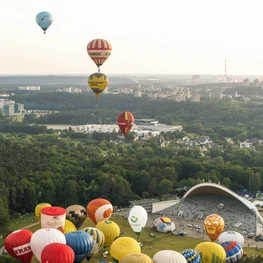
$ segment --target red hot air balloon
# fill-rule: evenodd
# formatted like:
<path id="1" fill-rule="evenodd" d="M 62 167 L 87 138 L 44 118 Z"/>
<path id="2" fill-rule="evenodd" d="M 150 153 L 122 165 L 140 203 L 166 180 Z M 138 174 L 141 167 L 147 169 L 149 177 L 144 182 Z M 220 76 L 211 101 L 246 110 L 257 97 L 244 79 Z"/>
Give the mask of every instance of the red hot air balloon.
<path id="1" fill-rule="evenodd" d="M 65 244 L 59 243 L 51 243 L 44 248 L 41 254 L 41 262 L 50 263 L 62 263 L 60 262 L 67 263 L 73 263 L 75 258 L 75 255 L 73 249 L 69 246 Z"/>
<path id="2" fill-rule="evenodd" d="M 31 237 L 33 233 L 30 231 L 25 229 L 23 230 L 18 230 L 11 233 L 5 238 L 4 244 L 5 248 L 9 254 L 13 257 L 18 259 L 25 263 L 29 263 L 33 257 L 33 253 L 31 249 L 30 243 Z"/>
<path id="3" fill-rule="evenodd" d="M 113 208 L 112 204 L 108 200 L 101 198 L 97 198 L 92 200 L 88 203 L 87 208 L 88 215 L 94 223 L 96 225 L 101 221 L 105 220 L 110 218 L 113 212 Z"/>
<path id="4" fill-rule="evenodd" d="M 134 123 L 134 116 L 129 112 L 122 112 L 118 115 L 117 119 L 117 123 L 124 136 L 128 136 L 127 135 L 131 129 Z"/>
<path id="5" fill-rule="evenodd" d="M 111 45 L 107 40 L 101 39 L 95 39 L 91 41 L 90 41 L 87 46 L 87 51 L 89 55 L 94 62 L 97 66 L 98 68 L 99 73 L 100 71 L 100 66 L 107 60 L 110 55 L 112 50 L 112 46 Z"/>

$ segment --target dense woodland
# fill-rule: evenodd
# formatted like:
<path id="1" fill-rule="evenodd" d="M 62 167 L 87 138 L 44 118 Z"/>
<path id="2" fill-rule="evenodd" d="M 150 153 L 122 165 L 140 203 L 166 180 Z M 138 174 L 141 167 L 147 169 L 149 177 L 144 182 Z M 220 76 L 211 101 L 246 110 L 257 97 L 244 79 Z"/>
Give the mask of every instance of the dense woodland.
<path id="1" fill-rule="evenodd" d="M 262 120 L 263 116 L 263 106 L 255 104 L 232 103 L 228 100 L 224 101 L 208 100 L 200 103 L 165 101 L 152 101 L 146 98 L 136 98 L 129 96 L 115 96 L 105 95 L 98 101 L 90 94 L 44 93 L 31 95 L 27 94 L 19 95 L 13 98 L 16 102 L 24 103 L 27 109 L 59 110 L 60 114 L 53 114 L 38 118 L 32 115 L 26 117 L 24 123 L 15 123 L 1 115 L 0 120 L 0 222 L 0 226 L 2 230 L 8 226 L 8 220 L 16 213 L 22 213 L 32 212 L 36 204 L 40 202 L 46 202 L 65 207 L 76 203 L 86 206 L 90 200 L 99 196 L 108 199 L 116 206 L 128 206 L 131 199 L 148 198 L 161 198 L 167 194 L 182 195 L 181 188 L 189 188 L 196 184 L 206 181 L 218 182 L 235 191 L 246 189 L 253 193 L 263 189 L 261 185 L 263 173 L 263 147 L 259 145 L 252 149 L 240 149 L 238 144 L 234 145 L 227 144 L 224 135 L 233 138 L 236 143 L 247 138 L 263 138 Z M 167 133 L 147 141 L 134 141 L 132 132 L 124 140 L 118 133 L 108 134 L 79 134 L 72 131 L 64 131 L 59 135 L 43 126 L 37 126 L 38 123 L 62 123 L 66 124 L 95 123 L 115 123 L 117 114 L 124 110 L 129 110 L 138 118 L 157 118 L 161 123 L 183 125 L 184 132 Z M 188 149 L 176 145 L 175 141 L 189 133 L 211 136 L 213 140 L 222 143 L 222 147 L 209 149 L 205 156 L 201 156 L 199 147 Z M 173 141 L 166 147 L 160 147 L 162 139 Z"/>

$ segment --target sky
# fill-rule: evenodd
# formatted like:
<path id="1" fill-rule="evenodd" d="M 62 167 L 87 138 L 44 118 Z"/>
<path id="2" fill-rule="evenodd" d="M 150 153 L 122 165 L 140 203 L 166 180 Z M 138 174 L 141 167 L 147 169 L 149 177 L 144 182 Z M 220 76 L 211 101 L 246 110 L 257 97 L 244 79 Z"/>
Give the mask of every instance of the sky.
<path id="1" fill-rule="evenodd" d="M 262 16 L 263 0 L 135 0 L 131 1 L 121 0 L 102 0 L 98 1 L 78 0 L 0 0 L 0 8 L 1 12 L 0 21 L 1 26 L 0 37 L 0 75 L 13 74 L 88 74 L 95 73 L 98 69 L 87 53 L 86 46 L 92 39 L 101 38 L 108 40 L 112 46 L 112 52 L 109 58 L 101 67 L 101 72 L 105 74 L 224 74 L 225 58 L 227 62 L 227 75 L 263 75 L 263 44 L 262 29 L 263 21 Z M 40 11 L 48 11 L 53 15 L 54 21 L 45 35 L 34 19 Z"/>

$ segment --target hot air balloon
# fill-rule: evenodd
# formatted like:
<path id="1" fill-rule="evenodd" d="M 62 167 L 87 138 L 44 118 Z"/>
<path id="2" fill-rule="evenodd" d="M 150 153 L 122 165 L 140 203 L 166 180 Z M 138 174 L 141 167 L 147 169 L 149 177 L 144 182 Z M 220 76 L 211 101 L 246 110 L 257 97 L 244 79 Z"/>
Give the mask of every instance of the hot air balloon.
<path id="1" fill-rule="evenodd" d="M 238 262 L 241 258 L 243 255 L 243 250 L 240 244 L 239 244 L 235 241 L 229 241 L 221 244 L 221 245 L 224 249 L 226 253 L 226 263 L 231 263 Z"/>
<path id="2" fill-rule="evenodd" d="M 67 263 L 73 263 L 74 261 L 75 256 L 74 252 L 71 247 L 65 244 L 57 243 L 53 243 L 48 245 L 46 245 L 41 254 L 41 262 L 50 263 L 62 263 L 60 262 Z"/>
<path id="3" fill-rule="evenodd" d="M 199 253 L 193 249 L 185 249 L 180 253 L 184 256 L 188 263 L 199 263 L 201 262 L 201 258 Z"/>
<path id="4" fill-rule="evenodd" d="M 123 257 L 120 261 L 120 263 L 153 263 L 152 259 L 147 255 L 143 253 L 131 253 L 133 254 L 129 254 Z"/>
<path id="5" fill-rule="evenodd" d="M 117 263 L 125 256 L 132 253 L 140 253 L 141 251 L 140 245 L 138 243 L 135 239 L 128 237 L 120 237 L 113 242 L 110 247 L 110 254 L 113 259 L 114 262 Z"/>
<path id="6" fill-rule="evenodd" d="M 221 233 L 217 240 L 217 241 L 219 244 L 229 241 L 235 241 L 243 247 L 244 245 L 244 239 L 243 235 L 237 232 L 233 231 L 227 231 L 222 233 Z"/>
<path id="7" fill-rule="evenodd" d="M 226 257 L 226 253 L 223 247 L 220 245 L 216 243 L 212 242 L 200 242 L 194 249 L 200 254 L 201 258 L 201 262 L 204 263 L 225 263 Z"/>
<path id="8" fill-rule="evenodd" d="M 66 209 L 59 207 L 54 206 L 52 207 L 46 207 L 41 209 L 41 228 L 54 228 L 60 230 L 63 234 L 64 232 L 65 223 L 66 217 Z"/>
<path id="9" fill-rule="evenodd" d="M 83 229 L 82 230 L 82 231 L 87 232 L 93 239 L 93 245 L 92 249 L 89 254 L 87 260 L 88 258 L 88 260 L 102 248 L 104 244 L 105 238 L 103 232 L 96 228 L 91 227 L 87 227 Z"/>
<path id="10" fill-rule="evenodd" d="M 66 219 L 67 219 L 73 223 L 76 227 L 77 228 L 78 228 L 82 225 L 85 220 L 87 216 L 87 212 L 85 208 L 83 206 L 79 205 L 70 205 L 66 210 Z"/>
<path id="11" fill-rule="evenodd" d="M 65 221 L 64 234 L 75 231 L 78 229 L 76 227 L 71 221 L 67 220 Z"/>
<path id="12" fill-rule="evenodd" d="M 120 235 L 120 229 L 118 225 L 114 222 L 110 220 L 103 220 L 105 221 L 100 221 L 96 226 L 96 228 L 100 230 L 104 235 L 105 239 L 104 243 L 104 247 L 106 247 L 110 246 L 115 239 L 116 238 Z"/>
<path id="13" fill-rule="evenodd" d="M 134 123 L 134 117 L 131 112 L 122 112 L 118 115 L 117 119 L 117 123 L 124 136 L 128 136 L 127 135 L 131 129 Z"/>
<path id="14" fill-rule="evenodd" d="M 205 218 L 204 223 L 205 229 L 208 236 L 211 240 L 211 241 L 215 241 L 222 232 L 223 232 L 224 228 L 224 222 L 223 218 L 216 214 L 211 214 Z"/>
<path id="15" fill-rule="evenodd" d="M 172 232 L 176 229 L 175 224 L 170 218 L 164 217 L 159 217 L 153 221 L 152 225 L 153 229 L 159 232 L 167 233 L 168 232 Z"/>
<path id="16" fill-rule="evenodd" d="M 88 215 L 94 223 L 95 225 L 99 222 L 103 220 L 108 219 L 111 217 L 113 211 L 113 207 L 111 203 L 107 200 L 102 198 L 98 198 L 93 200 L 88 203 L 87 208 Z"/>
<path id="17" fill-rule="evenodd" d="M 33 233 L 30 231 L 25 229 L 23 230 L 18 230 L 11 233 L 5 238 L 4 243 L 5 248 L 9 254 L 10 255 L 15 258 L 20 260 L 25 263 L 29 263 L 33 257 L 33 253 L 30 246 L 30 240 L 32 236 Z"/>
<path id="18" fill-rule="evenodd" d="M 48 12 L 45 11 L 38 13 L 36 17 L 36 21 L 37 23 L 41 28 L 44 32 L 45 35 L 46 33 L 46 31 L 53 22 L 53 18 L 51 14 Z"/>
<path id="19" fill-rule="evenodd" d="M 93 244 L 93 240 L 91 236 L 87 233 L 83 231 L 78 230 L 76 231 L 70 232 L 65 235 L 66 239 L 66 244 L 70 246 L 73 249 L 75 256 L 74 262 L 80 263 L 90 252 L 92 248 Z"/>
<path id="20" fill-rule="evenodd" d="M 36 217 L 39 222 L 41 221 L 41 209 L 46 207 L 50 207 L 52 206 L 48 203 L 39 203 L 35 208 L 35 213 Z"/>
<path id="21" fill-rule="evenodd" d="M 90 41 L 87 46 L 87 50 L 88 54 L 97 66 L 98 67 L 98 71 L 100 71 L 100 66 L 107 60 L 110 55 L 112 51 L 112 47 L 110 43 L 106 40 L 102 39 L 95 39 L 91 41 Z"/>
<path id="22" fill-rule="evenodd" d="M 128 221 L 133 231 L 137 234 L 138 238 L 141 232 L 144 228 L 146 224 L 148 219 L 148 215 L 146 210 L 141 206 L 135 205 L 129 210 L 128 217 Z"/>
<path id="23" fill-rule="evenodd" d="M 162 250 L 158 252 L 153 256 L 153 262 L 156 263 L 187 263 L 187 262 L 184 256 L 178 252 L 171 250 Z"/>
<path id="24" fill-rule="evenodd" d="M 98 72 L 99 73 L 94 73 L 89 76 L 88 80 L 88 84 L 92 91 L 96 94 L 97 98 L 98 99 L 101 94 L 107 86 L 109 81 L 108 82 L 108 78 L 105 74 Z"/>
<path id="25" fill-rule="evenodd" d="M 41 253 L 45 246 L 52 243 L 59 243 L 66 244 L 66 239 L 64 234 L 60 231 L 56 229 L 52 228 L 42 228 L 33 233 L 33 234 L 30 241 L 30 245 L 33 253 L 40 262 L 41 262 Z"/>

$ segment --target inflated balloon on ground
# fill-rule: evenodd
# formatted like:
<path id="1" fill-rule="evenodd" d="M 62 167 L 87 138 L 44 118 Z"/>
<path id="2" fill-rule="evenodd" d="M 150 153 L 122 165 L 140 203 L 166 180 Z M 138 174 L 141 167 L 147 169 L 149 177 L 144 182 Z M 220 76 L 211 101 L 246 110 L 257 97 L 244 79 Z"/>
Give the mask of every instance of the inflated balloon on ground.
<path id="1" fill-rule="evenodd" d="M 123 257 L 120 261 L 120 263 L 153 263 L 152 259 L 147 255 L 143 253 L 131 253 L 133 254 L 129 254 Z"/>
<path id="2" fill-rule="evenodd" d="M 85 208 L 83 206 L 79 205 L 75 204 L 77 205 L 72 205 L 68 207 L 67 206 L 66 213 L 66 219 L 67 219 L 73 223 L 76 227 L 77 228 L 79 228 L 84 222 L 87 217 L 87 212 Z"/>

